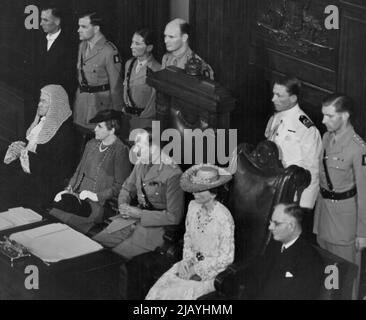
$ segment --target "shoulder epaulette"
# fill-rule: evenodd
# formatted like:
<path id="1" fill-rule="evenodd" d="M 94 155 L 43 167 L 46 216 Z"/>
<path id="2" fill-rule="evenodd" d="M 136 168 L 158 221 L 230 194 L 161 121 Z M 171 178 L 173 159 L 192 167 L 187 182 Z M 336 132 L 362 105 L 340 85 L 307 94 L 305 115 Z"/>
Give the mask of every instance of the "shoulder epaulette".
<path id="1" fill-rule="evenodd" d="M 108 40 L 105 42 L 111 46 L 113 50 L 118 51 L 117 47 L 110 41 Z"/>
<path id="2" fill-rule="evenodd" d="M 354 134 L 353 136 L 353 140 L 359 145 L 363 147 L 366 147 L 366 143 L 365 142 L 358 134 Z"/>
<path id="3" fill-rule="evenodd" d="M 299 120 L 305 127 L 309 128 L 313 126 L 314 126 L 314 124 L 307 116 L 303 115 L 302 114 L 299 118 Z"/>

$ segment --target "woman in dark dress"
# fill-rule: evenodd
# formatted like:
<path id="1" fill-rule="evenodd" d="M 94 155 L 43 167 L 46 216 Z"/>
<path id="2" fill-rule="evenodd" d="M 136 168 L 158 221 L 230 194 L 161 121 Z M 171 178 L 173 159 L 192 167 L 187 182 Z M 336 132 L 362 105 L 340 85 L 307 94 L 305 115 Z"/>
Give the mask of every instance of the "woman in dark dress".
<path id="1" fill-rule="evenodd" d="M 17 194 L 15 204 L 36 208 L 47 207 L 51 204 L 54 197 L 58 190 L 63 187 L 72 173 L 74 160 L 74 140 L 71 113 L 68 97 L 64 89 L 59 85 L 47 85 L 41 89 L 40 101 L 38 107 L 36 115 L 33 122 L 27 131 L 26 137 L 27 143 L 23 141 L 17 141 L 12 143 L 9 147 L 4 162 L 9 165 L 8 170 L 13 170 L 12 181 L 8 181 L 9 185 L 8 192 Z"/>
<path id="2" fill-rule="evenodd" d="M 129 159 L 129 152 L 127 146 L 115 135 L 119 128 L 119 120 L 121 117 L 121 113 L 114 110 L 102 110 L 92 119 L 88 122 L 96 124 L 95 131 L 95 139 L 90 140 L 86 146 L 81 160 L 67 187 L 64 191 L 59 192 L 55 198 L 55 207 L 49 213 L 74 228 L 83 233 L 87 233 L 94 225 L 103 221 L 105 201 L 117 196 L 125 179 L 129 176 L 131 169 L 131 165 Z M 71 193 L 79 199 L 83 206 L 82 208 L 66 205 L 66 196 L 62 195 Z"/>

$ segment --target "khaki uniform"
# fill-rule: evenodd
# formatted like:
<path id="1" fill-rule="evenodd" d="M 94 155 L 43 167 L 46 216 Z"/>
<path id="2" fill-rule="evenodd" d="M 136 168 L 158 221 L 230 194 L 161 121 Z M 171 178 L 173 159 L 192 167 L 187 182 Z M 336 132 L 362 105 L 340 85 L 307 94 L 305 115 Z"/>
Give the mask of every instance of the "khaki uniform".
<path id="1" fill-rule="evenodd" d="M 186 64 L 188 60 L 192 57 L 193 53 L 193 51 L 188 47 L 186 51 L 180 55 L 178 56 L 174 55 L 171 53 L 167 53 L 163 56 L 162 61 L 162 69 L 166 68 L 168 66 L 172 66 L 172 65 L 182 69 L 185 69 Z M 195 53 L 196 58 L 197 58 L 203 62 L 203 70 L 207 70 L 210 79 L 214 81 L 214 74 L 213 70 L 210 65 L 206 63 L 203 59 L 196 54 Z"/>
<path id="2" fill-rule="evenodd" d="M 107 247 L 112 247 L 114 251 L 126 258 L 131 258 L 137 255 L 154 250 L 163 244 L 164 226 L 177 225 L 180 223 L 183 216 L 184 202 L 184 193 L 179 183 L 182 172 L 177 165 L 160 163 L 152 165 L 136 164 L 129 178 L 124 183 L 120 192 L 118 200 L 119 204 L 128 203 L 136 196 L 140 205 L 143 206 L 148 202 L 153 206 L 153 209 L 143 209 L 142 217 L 132 229 L 132 232 L 126 236 L 126 230 L 115 230 L 121 217 L 115 220 L 105 229 L 93 238 Z"/>
<path id="3" fill-rule="evenodd" d="M 92 93 L 86 92 L 80 92 L 80 86 L 77 92 L 74 107 L 74 123 L 90 129 L 95 126 L 88 123 L 90 119 L 94 117 L 99 110 L 112 109 L 122 112 L 123 100 L 122 81 L 120 76 L 121 68 L 121 63 L 119 54 L 117 48 L 103 36 L 96 43 L 88 56 L 86 57 L 87 41 L 81 41 L 79 48 L 78 61 L 77 65 L 79 86 L 83 80 L 81 69 L 81 55 L 83 58 L 83 69 L 88 86 L 93 87 L 107 85 L 109 84 L 110 88 L 109 90 Z"/>
<path id="4" fill-rule="evenodd" d="M 355 132 L 351 125 L 342 135 L 334 139 L 334 134 L 326 132 L 323 138 L 323 147 L 326 152 L 326 161 L 330 180 L 333 186 L 334 192 L 339 193 L 348 191 L 356 187 L 358 192 L 355 196 L 342 200 L 338 200 L 324 199 L 322 195 L 319 195 L 315 211 L 314 226 L 314 231 L 318 236 L 319 242 L 321 246 L 344 258 L 353 262 L 357 262 L 355 248 L 355 237 L 366 237 L 366 147 L 365 143 Z M 320 187 L 330 191 L 326 177 L 323 163 L 320 164 Z M 326 246 L 327 242 L 331 246 Z"/>
<path id="5" fill-rule="evenodd" d="M 157 62 L 153 56 L 150 56 L 147 61 L 137 73 L 136 71 L 137 61 L 136 59 L 132 68 L 129 78 L 130 93 L 137 108 L 143 110 L 140 115 L 126 114 L 129 117 L 130 131 L 137 128 L 152 127 L 151 121 L 156 119 L 156 104 L 155 106 L 156 93 L 155 89 L 151 87 L 146 83 L 147 73 L 147 68 L 149 68 L 155 72 L 161 70 L 161 65 Z M 125 105 L 129 107 L 133 107 L 133 103 L 131 103 L 127 90 L 128 86 L 127 79 L 128 72 L 131 64 L 134 59 L 127 60 L 125 67 L 125 79 L 123 85 L 124 90 L 123 95 Z"/>
<path id="6" fill-rule="evenodd" d="M 292 108 L 288 110 L 276 113 L 269 121 L 265 133 L 265 137 L 269 140 L 275 142 L 279 150 L 281 162 L 285 168 L 291 165 L 297 165 L 310 171 L 311 175 L 311 182 L 308 188 L 305 189 L 300 200 L 300 205 L 305 208 L 313 209 L 319 190 L 319 161 L 322 147 L 320 134 L 318 130 L 304 112 L 300 108 L 298 104 Z"/>

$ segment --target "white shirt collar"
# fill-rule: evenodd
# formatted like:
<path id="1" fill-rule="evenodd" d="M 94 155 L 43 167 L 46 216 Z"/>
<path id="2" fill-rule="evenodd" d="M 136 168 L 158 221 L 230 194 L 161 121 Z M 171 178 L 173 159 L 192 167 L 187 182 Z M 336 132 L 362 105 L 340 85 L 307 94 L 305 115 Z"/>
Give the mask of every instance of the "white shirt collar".
<path id="1" fill-rule="evenodd" d="M 61 33 L 61 29 L 60 29 L 55 33 L 51 34 L 47 34 L 46 37 L 48 41 L 55 41 L 60 34 Z"/>
<path id="2" fill-rule="evenodd" d="M 287 249 L 295 243 L 300 236 L 300 233 L 296 238 L 292 240 L 287 243 L 282 245 L 283 248 L 286 249 Z"/>
<path id="3" fill-rule="evenodd" d="M 286 110 L 279 112 L 276 113 L 276 117 L 281 118 L 289 118 L 293 116 L 298 114 L 300 112 L 300 108 L 298 104 L 295 105 L 295 106 L 287 110 Z"/>

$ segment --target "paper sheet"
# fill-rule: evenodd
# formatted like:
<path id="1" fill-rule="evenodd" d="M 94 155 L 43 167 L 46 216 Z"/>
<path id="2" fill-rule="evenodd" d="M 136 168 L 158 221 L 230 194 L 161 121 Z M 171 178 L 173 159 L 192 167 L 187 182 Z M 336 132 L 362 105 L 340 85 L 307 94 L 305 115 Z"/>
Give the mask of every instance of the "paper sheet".
<path id="1" fill-rule="evenodd" d="M 30 252 L 41 259 L 45 262 L 57 262 L 62 260 L 69 259 L 91 253 L 104 249 L 101 245 L 82 234 L 72 229 L 67 225 L 59 223 L 55 223 L 40 227 L 12 234 L 10 238 L 26 247 Z"/>
<path id="2" fill-rule="evenodd" d="M 0 213 L 0 230 L 4 230 L 32 223 L 37 222 L 42 220 L 42 216 L 33 211 L 33 210 L 21 207 L 17 207 L 19 208 L 14 208 L 10 209 L 7 211 Z"/>

